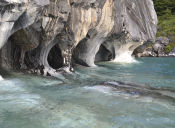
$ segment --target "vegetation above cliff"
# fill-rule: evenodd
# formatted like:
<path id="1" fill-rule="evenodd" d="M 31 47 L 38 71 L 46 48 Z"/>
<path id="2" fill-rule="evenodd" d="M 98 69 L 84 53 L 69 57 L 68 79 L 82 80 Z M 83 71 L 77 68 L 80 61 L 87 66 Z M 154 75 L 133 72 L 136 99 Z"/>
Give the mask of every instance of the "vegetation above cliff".
<path id="1" fill-rule="evenodd" d="M 175 4 L 174 0 L 154 0 L 155 7 L 158 17 L 159 21 L 158 26 L 158 31 L 157 36 L 165 36 L 169 38 L 174 42 L 175 42 Z"/>

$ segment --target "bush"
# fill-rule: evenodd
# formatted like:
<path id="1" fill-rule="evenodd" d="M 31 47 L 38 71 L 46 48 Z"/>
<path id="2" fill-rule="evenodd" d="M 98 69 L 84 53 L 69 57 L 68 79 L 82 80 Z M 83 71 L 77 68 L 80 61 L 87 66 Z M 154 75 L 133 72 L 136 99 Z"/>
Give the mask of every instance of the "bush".
<path id="1" fill-rule="evenodd" d="M 175 42 L 175 4 L 174 0 L 154 0 L 155 7 L 158 17 L 159 22 L 158 24 L 158 28 L 157 37 L 161 36 L 165 36 L 169 38 L 171 38 L 169 39 L 173 41 L 171 42 Z"/>
<path id="2" fill-rule="evenodd" d="M 170 43 L 165 47 L 165 51 L 167 54 L 170 53 L 173 49 L 174 47 L 175 49 L 175 43 Z"/>

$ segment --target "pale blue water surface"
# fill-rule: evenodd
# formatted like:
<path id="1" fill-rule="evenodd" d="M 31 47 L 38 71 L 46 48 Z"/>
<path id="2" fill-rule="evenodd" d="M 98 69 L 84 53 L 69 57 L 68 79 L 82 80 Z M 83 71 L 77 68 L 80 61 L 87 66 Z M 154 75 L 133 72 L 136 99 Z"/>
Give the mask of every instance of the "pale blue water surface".
<path id="1" fill-rule="evenodd" d="M 97 63 L 98 66 L 93 68 L 88 68 L 80 66 L 75 68 L 76 74 L 69 76 L 62 80 L 45 78 L 37 76 L 14 72 L 4 75 L 5 79 L 0 82 L 0 128 L 175 128 L 175 58 L 142 58 L 137 60 L 137 63 L 127 64 L 119 64 L 112 62 L 107 62 Z M 135 84 L 139 86 L 139 94 L 131 85 L 129 89 L 136 93 L 127 93 L 126 89 L 116 88 L 116 89 L 110 86 L 103 86 L 102 83 L 107 81 L 112 82 L 115 80 Z M 141 93 L 142 89 L 142 88 L 150 93 Z M 143 85 L 150 87 L 144 89 Z"/>

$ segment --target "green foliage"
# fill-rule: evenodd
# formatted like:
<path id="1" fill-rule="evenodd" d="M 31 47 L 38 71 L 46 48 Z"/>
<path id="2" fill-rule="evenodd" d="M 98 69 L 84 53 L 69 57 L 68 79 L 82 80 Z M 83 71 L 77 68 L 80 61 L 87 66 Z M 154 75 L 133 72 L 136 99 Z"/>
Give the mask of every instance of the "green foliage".
<path id="1" fill-rule="evenodd" d="M 170 39 L 175 41 L 175 16 L 173 17 L 174 16 L 170 17 L 167 19 L 163 19 L 159 18 L 158 29 L 157 36 L 167 36 L 165 37 L 172 38 Z"/>
<path id="2" fill-rule="evenodd" d="M 168 53 L 170 53 L 173 49 L 174 47 L 175 49 L 175 43 L 169 43 L 165 48 L 165 52 Z"/>
<path id="3" fill-rule="evenodd" d="M 154 2 L 155 8 L 157 12 L 158 16 L 163 16 L 170 13 L 173 14 L 175 10 L 174 11 L 175 7 L 175 1 L 173 0 L 153 0 Z"/>
<path id="4" fill-rule="evenodd" d="M 159 22 L 158 25 L 158 31 L 157 36 L 165 36 L 169 38 L 173 41 L 175 42 L 175 1 L 173 0 L 154 0 L 155 7 L 158 17 Z"/>

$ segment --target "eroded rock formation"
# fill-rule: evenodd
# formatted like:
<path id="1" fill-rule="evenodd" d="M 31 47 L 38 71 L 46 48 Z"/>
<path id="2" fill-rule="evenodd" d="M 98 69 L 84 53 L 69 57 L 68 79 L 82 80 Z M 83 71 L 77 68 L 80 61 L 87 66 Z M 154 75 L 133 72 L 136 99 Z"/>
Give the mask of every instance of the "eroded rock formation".
<path id="1" fill-rule="evenodd" d="M 72 62 L 87 66 L 95 66 L 94 61 L 106 61 L 117 58 L 122 52 L 132 51 L 142 42 L 150 39 L 154 41 L 157 29 L 157 18 L 152 0 L 1 0 L 0 5 L 0 38 L 1 58 L 1 66 L 3 67 L 15 69 L 26 69 L 39 74 L 56 76 L 61 69 L 68 71 L 72 70 Z"/>

